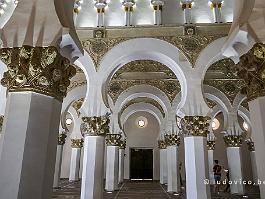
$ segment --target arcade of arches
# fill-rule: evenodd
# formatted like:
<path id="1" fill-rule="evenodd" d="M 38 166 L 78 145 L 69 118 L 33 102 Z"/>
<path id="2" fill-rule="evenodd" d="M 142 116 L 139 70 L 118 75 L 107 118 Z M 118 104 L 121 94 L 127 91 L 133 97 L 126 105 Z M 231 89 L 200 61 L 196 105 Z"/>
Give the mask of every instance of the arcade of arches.
<path id="1" fill-rule="evenodd" d="M 264 0 L 109 0 L 0 0 L 0 36 L 1 40 L 0 57 L 0 199 L 62 199 L 155 198 L 202 199 L 220 198 L 231 199 L 242 198 L 265 199 L 265 5 Z M 220 175 L 214 168 L 217 159 L 222 167 L 220 185 L 216 180 Z"/>

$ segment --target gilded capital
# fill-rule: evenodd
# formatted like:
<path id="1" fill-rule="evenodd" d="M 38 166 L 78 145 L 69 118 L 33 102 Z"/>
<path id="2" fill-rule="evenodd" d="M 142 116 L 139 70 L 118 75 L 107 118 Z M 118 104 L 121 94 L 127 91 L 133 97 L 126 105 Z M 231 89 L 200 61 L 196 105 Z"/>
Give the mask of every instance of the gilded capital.
<path id="1" fill-rule="evenodd" d="M 226 142 L 227 147 L 241 147 L 243 142 L 244 136 L 242 135 L 227 135 L 223 137 L 224 139 L 225 144 Z"/>
<path id="2" fill-rule="evenodd" d="M 120 135 L 122 134 L 107 134 L 106 137 L 106 145 L 109 146 L 120 146 L 120 141 L 122 136 Z"/>
<path id="3" fill-rule="evenodd" d="M 58 135 L 58 145 L 64 145 L 65 143 L 65 142 L 67 135 L 63 133 L 62 133 Z"/>
<path id="4" fill-rule="evenodd" d="M 125 149 L 126 147 L 126 140 L 124 139 L 125 140 L 120 140 L 119 145 L 120 149 Z"/>
<path id="5" fill-rule="evenodd" d="M 54 97 L 59 100 L 62 101 L 65 96 L 66 96 L 67 88 L 70 84 L 70 78 L 74 76 L 76 72 L 75 68 L 71 66 L 69 60 L 64 57 L 58 52 L 57 48 L 53 46 L 45 47 L 34 47 L 25 45 L 21 47 L 5 48 L 0 49 L 0 57 L 3 62 L 7 65 L 8 71 L 4 73 L 3 77 L 1 80 L 1 84 L 8 89 L 9 92 L 30 91 L 39 93 Z"/>
<path id="6" fill-rule="evenodd" d="M 210 150 L 214 150 L 215 148 L 215 146 L 216 142 L 214 141 L 207 141 L 207 149 Z"/>
<path id="7" fill-rule="evenodd" d="M 172 146 L 176 145 L 179 146 L 180 144 L 180 136 L 176 134 L 165 134 L 165 145 L 168 146 Z"/>
<path id="8" fill-rule="evenodd" d="M 236 66 L 237 73 L 239 77 L 243 79 L 247 85 L 245 91 L 247 95 L 249 101 L 253 100 L 259 97 L 265 96 L 265 44 L 260 43 L 256 43 L 249 52 L 240 57 L 240 61 L 239 62 Z"/>
<path id="9" fill-rule="evenodd" d="M 108 116 L 95 116 L 91 117 L 83 117 L 82 120 L 82 125 L 81 123 L 80 129 L 82 133 L 83 134 L 91 136 L 107 136 L 105 135 L 109 133 L 109 125 L 110 121 Z"/>
<path id="10" fill-rule="evenodd" d="M 158 140 L 158 148 L 161 149 L 166 149 L 167 145 L 165 140 Z"/>
<path id="11" fill-rule="evenodd" d="M 0 117 L 0 134 L 2 131 L 2 129 L 4 117 L 2 114 Z"/>
<path id="12" fill-rule="evenodd" d="M 209 132 L 209 126 L 211 118 L 207 116 L 185 116 L 181 121 L 181 125 L 183 129 L 186 134 L 186 135 L 197 136 L 202 136 L 206 137 Z"/>
<path id="13" fill-rule="evenodd" d="M 246 142 L 248 146 L 248 150 L 251 151 L 255 151 L 255 147 L 254 142 L 250 140 L 246 140 Z"/>
<path id="14" fill-rule="evenodd" d="M 83 139 L 71 139 L 71 143 L 72 141 L 71 146 L 73 148 L 82 148 L 83 146 Z"/>

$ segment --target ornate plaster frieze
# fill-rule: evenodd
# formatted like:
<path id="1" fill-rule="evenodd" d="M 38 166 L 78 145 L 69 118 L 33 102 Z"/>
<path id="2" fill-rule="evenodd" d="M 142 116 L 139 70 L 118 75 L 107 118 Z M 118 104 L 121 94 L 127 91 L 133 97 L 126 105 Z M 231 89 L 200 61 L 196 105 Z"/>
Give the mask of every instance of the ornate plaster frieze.
<path id="1" fill-rule="evenodd" d="M 210 66 L 206 73 L 204 81 L 204 84 L 215 87 L 216 88 L 225 94 L 230 101 L 232 104 L 237 94 L 246 86 L 245 81 L 238 76 L 237 75 L 235 71 L 235 66 L 234 62 L 230 59 L 223 59 L 216 62 Z"/>
<path id="2" fill-rule="evenodd" d="M 85 80 L 81 81 L 71 81 L 69 87 L 68 85 L 67 93 L 68 93 L 74 89 L 78 87 L 84 86 L 87 85 L 87 81 Z"/>
<path id="3" fill-rule="evenodd" d="M 60 133 L 58 136 L 58 145 L 64 145 L 65 143 L 65 142 L 67 135 L 63 133 Z"/>
<path id="4" fill-rule="evenodd" d="M 209 108 L 213 108 L 217 105 L 215 101 L 209 100 L 211 99 L 206 98 L 206 102 Z"/>
<path id="5" fill-rule="evenodd" d="M 61 101 L 66 96 L 67 88 L 70 84 L 70 80 L 69 79 L 75 75 L 76 71 L 74 67 L 70 65 L 69 61 L 64 57 L 61 56 L 56 47 L 51 46 L 49 47 L 41 47 L 21 46 L 23 47 L 5 48 L 0 49 L 0 57 L 3 62 L 7 65 L 8 71 L 4 73 L 1 83 L 5 88 L 6 86 L 9 92 L 31 91 L 43 94 L 54 97 Z"/>
<path id="6" fill-rule="evenodd" d="M 2 131 L 2 129 L 4 117 L 2 114 L 0 117 L 0 134 Z"/>
<path id="7" fill-rule="evenodd" d="M 120 139 L 119 144 L 120 149 L 125 149 L 126 147 L 126 140 L 124 139 L 125 140 L 121 140 Z"/>
<path id="8" fill-rule="evenodd" d="M 108 29 L 97 29 L 87 30 L 89 36 L 89 32 L 94 31 L 90 34 L 90 38 L 82 39 L 83 46 L 84 48 L 92 58 L 95 64 L 97 71 L 99 66 L 100 62 L 105 54 L 111 49 L 118 44 L 122 42 L 130 39 L 147 37 L 150 38 L 154 38 L 166 41 L 170 43 L 180 49 L 181 53 L 185 55 L 190 63 L 194 66 L 195 63 L 201 51 L 209 44 L 215 40 L 222 37 L 227 36 L 229 30 L 230 24 L 222 28 L 214 26 L 190 26 L 168 27 L 159 27 L 159 31 L 156 26 L 156 28 L 149 28 L 143 27 L 139 28 L 115 29 L 116 28 Z M 80 34 L 86 30 L 79 30 Z"/>
<path id="9" fill-rule="evenodd" d="M 166 134 L 164 135 L 165 139 L 165 145 L 168 146 L 176 146 L 174 145 L 179 146 L 180 144 L 180 136 L 176 134 Z"/>
<path id="10" fill-rule="evenodd" d="M 85 135 L 92 136 L 104 136 L 109 133 L 109 126 L 110 120 L 108 116 L 94 116 L 92 117 L 83 117 L 82 119 L 82 123 L 80 127 L 81 133 Z"/>
<path id="11" fill-rule="evenodd" d="M 146 97 L 137 97 L 139 98 L 135 98 L 131 100 L 123 106 L 119 113 L 121 116 L 123 112 L 130 106 L 134 104 L 141 103 L 147 103 L 152 105 L 159 109 L 159 110 L 163 116 L 164 117 L 165 117 L 165 113 L 161 105 L 156 100 Z"/>
<path id="12" fill-rule="evenodd" d="M 216 141 L 207 141 L 207 149 L 210 150 L 214 150 L 215 148 Z"/>
<path id="13" fill-rule="evenodd" d="M 265 95 L 265 44 L 260 43 L 256 43 L 249 52 L 244 55 L 240 57 L 240 61 L 236 66 L 238 76 L 244 80 L 246 84 L 246 88 L 245 90 L 249 101 Z"/>
<path id="14" fill-rule="evenodd" d="M 242 134 L 240 135 L 226 135 L 222 138 L 224 138 L 224 142 L 226 143 L 227 147 L 241 147 L 244 139 L 244 135 Z"/>
<path id="15" fill-rule="evenodd" d="M 167 145 L 165 140 L 158 140 L 158 148 L 161 149 L 166 149 Z"/>
<path id="16" fill-rule="evenodd" d="M 72 107 L 76 110 L 77 114 L 80 115 L 80 109 L 83 104 L 84 100 L 84 98 L 80 98 L 82 99 L 77 100 L 72 103 Z"/>
<path id="17" fill-rule="evenodd" d="M 106 137 L 106 145 L 109 146 L 120 146 L 121 138 L 122 138 L 121 134 L 107 134 Z"/>
<path id="18" fill-rule="evenodd" d="M 176 96 L 181 90 L 179 81 L 173 72 L 165 65 L 155 61 L 149 60 L 136 60 L 126 64 L 115 73 L 111 79 L 108 85 L 108 93 L 114 102 L 115 103 L 122 92 L 127 89 L 133 86 L 140 85 L 149 85 L 157 88 L 163 92 L 168 97 L 170 101 L 173 101 Z M 139 74 L 143 75 L 140 79 Z"/>
<path id="19" fill-rule="evenodd" d="M 248 150 L 251 151 L 255 151 L 255 145 L 253 141 L 251 140 L 246 140 L 246 142 L 248 146 Z"/>
<path id="20" fill-rule="evenodd" d="M 248 100 L 246 99 L 241 103 L 241 107 L 242 106 L 248 110 L 249 110 Z"/>
<path id="21" fill-rule="evenodd" d="M 82 148 L 83 146 L 83 139 L 71 139 L 71 143 L 72 141 L 71 146 L 73 148 Z"/>
<path id="22" fill-rule="evenodd" d="M 211 119 L 210 117 L 206 116 L 185 116 L 185 117 L 181 119 L 181 125 L 186 135 L 197 136 L 202 136 L 206 137 L 209 132 L 209 126 Z"/>

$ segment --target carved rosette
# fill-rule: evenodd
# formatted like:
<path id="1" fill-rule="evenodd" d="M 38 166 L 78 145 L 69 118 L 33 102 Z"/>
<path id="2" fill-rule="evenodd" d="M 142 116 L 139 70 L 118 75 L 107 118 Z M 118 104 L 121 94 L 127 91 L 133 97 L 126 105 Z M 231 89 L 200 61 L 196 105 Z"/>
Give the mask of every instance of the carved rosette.
<path id="1" fill-rule="evenodd" d="M 161 149 L 166 149 L 167 145 L 165 140 L 158 140 L 158 148 Z"/>
<path id="2" fill-rule="evenodd" d="M 73 148 L 82 148 L 83 146 L 83 139 L 71 139 L 71 143 L 72 141 L 71 146 Z"/>
<path id="3" fill-rule="evenodd" d="M 0 117 L 0 134 L 2 131 L 2 129 L 4 117 L 2 114 Z"/>
<path id="4" fill-rule="evenodd" d="M 209 132 L 209 126 L 211 118 L 207 116 L 185 116 L 181 121 L 181 125 L 183 129 L 186 134 L 186 135 L 197 136 L 202 136 L 206 137 Z"/>
<path id="5" fill-rule="evenodd" d="M 242 135 L 227 135 L 223 137 L 224 139 L 225 144 L 226 142 L 227 147 L 241 147 L 243 142 L 244 136 Z"/>
<path id="6" fill-rule="evenodd" d="M 8 71 L 4 73 L 1 83 L 5 88 L 6 86 L 9 92 L 31 91 L 43 94 L 54 97 L 61 101 L 66 96 L 67 88 L 70 84 L 70 78 L 74 76 L 76 72 L 76 70 L 65 57 L 61 56 L 56 47 L 51 46 L 47 47 L 33 47 L 24 45 L 26 46 L 10 48 L 4 48 L 0 49 L 0 57 L 3 62 L 7 65 Z"/>
<path id="7" fill-rule="evenodd" d="M 119 134 L 107 134 L 106 137 L 106 145 L 109 146 L 120 146 L 120 141 L 122 136 Z"/>
<path id="8" fill-rule="evenodd" d="M 254 142 L 250 140 L 246 140 L 246 142 L 248 146 L 248 150 L 251 151 L 255 151 L 255 147 Z"/>
<path id="9" fill-rule="evenodd" d="M 62 133 L 58 135 L 58 145 L 64 145 L 65 143 L 65 142 L 67 135 L 63 133 Z"/>
<path id="10" fill-rule="evenodd" d="M 179 146 L 180 144 L 180 136 L 176 134 L 165 134 L 165 142 L 166 146 L 172 146 L 176 145 Z"/>
<path id="11" fill-rule="evenodd" d="M 107 136 L 105 135 L 109 133 L 109 125 L 110 121 L 108 116 L 95 116 L 91 117 L 83 117 L 82 120 L 83 121 L 80 127 L 81 133 L 85 135 L 94 136 Z"/>
<path id="12" fill-rule="evenodd" d="M 125 149 L 126 147 L 126 140 L 121 140 L 120 139 L 119 144 L 120 149 Z"/>
<path id="13" fill-rule="evenodd" d="M 248 102 L 262 96 L 265 96 L 265 44 L 260 43 L 256 43 L 249 52 L 240 57 L 240 61 L 236 66 L 238 76 L 243 79 L 247 85 L 244 91 L 246 92 L 248 98 Z"/>
<path id="14" fill-rule="evenodd" d="M 207 149 L 210 150 L 214 150 L 215 148 L 215 146 L 216 142 L 214 141 L 207 141 Z"/>

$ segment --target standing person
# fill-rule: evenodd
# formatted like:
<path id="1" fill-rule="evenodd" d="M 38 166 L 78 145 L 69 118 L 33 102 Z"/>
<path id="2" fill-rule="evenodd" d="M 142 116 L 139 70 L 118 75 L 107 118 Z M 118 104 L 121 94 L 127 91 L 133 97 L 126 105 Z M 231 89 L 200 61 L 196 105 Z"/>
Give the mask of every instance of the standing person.
<path id="1" fill-rule="evenodd" d="M 219 194 L 220 185 L 221 177 L 221 172 L 222 168 L 219 164 L 219 161 L 217 160 L 213 161 L 215 162 L 215 164 L 213 168 L 215 183 L 215 187 L 214 191 L 218 193 Z"/>

